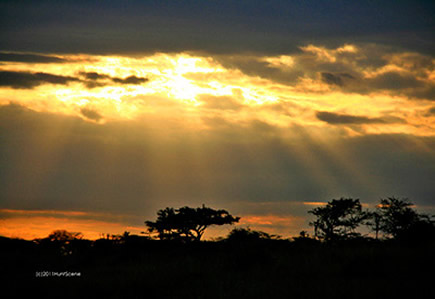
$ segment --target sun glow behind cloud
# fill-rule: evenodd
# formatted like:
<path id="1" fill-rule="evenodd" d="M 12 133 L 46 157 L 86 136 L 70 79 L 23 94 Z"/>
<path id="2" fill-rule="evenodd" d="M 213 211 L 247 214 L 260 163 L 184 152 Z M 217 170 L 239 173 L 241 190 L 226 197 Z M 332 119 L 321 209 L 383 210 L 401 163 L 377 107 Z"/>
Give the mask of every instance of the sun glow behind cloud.
<path id="1" fill-rule="evenodd" d="M 180 113 L 190 120 L 201 119 L 205 113 L 225 118 L 233 122 L 240 122 L 257 119 L 274 126 L 285 128 L 295 124 L 319 127 L 329 126 L 315 117 L 315 111 L 322 111 L 367 117 L 384 118 L 385 121 L 348 124 L 341 126 L 350 134 L 410 133 L 416 135 L 434 135 L 432 117 L 421 117 L 421 112 L 431 108 L 430 102 L 420 101 L 411 101 L 404 95 L 394 95 L 382 90 L 367 92 L 344 92 L 336 87 L 346 79 L 352 87 L 355 75 L 329 74 L 324 78 L 301 76 L 292 83 L 286 83 L 262 76 L 261 71 L 255 76 L 235 67 L 227 67 L 221 61 L 229 58 L 215 58 L 186 53 L 176 54 L 157 53 L 149 56 L 141 57 L 77 56 L 72 55 L 62 56 L 67 62 L 46 64 L 4 63 L 1 67 L 1 71 L 37 73 L 41 72 L 75 79 L 65 84 L 41 84 L 30 89 L 19 89 L 3 88 L 0 92 L 0 102 L 5 105 L 11 101 L 35 110 L 79 116 L 92 121 L 80 112 L 84 109 L 96 110 L 101 117 L 100 122 L 114 120 L 133 119 L 142 115 L 159 115 Z M 360 55 L 355 45 L 348 45 L 335 49 L 328 49 L 310 45 L 302 48 L 302 54 L 292 56 L 284 55 L 273 57 L 254 57 L 253 63 L 265 62 L 279 73 L 292 72 L 319 60 L 331 64 L 348 62 L 349 58 L 343 55 Z M 366 80 L 393 71 L 401 72 L 412 67 L 403 57 L 397 55 L 390 59 L 393 64 L 388 64 L 376 69 L 370 68 L 363 70 L 356 68 Z M 203 101 L 204 97 L 225 97 L 240 107 L 236 116 L 227 109 L 215 109 L 211 111 Z M 144 78 L 142 83 L 135 84 L 116 84 L 129 77 Z M 104 79 L 98 81 L 86 81 L 82 74 L 95 74 Z M 433 81 L 429 71 L 425 70 L 425 80 Z M 407 121 L 391 121 L 402 118 Z M 279 109 L 268 109 L 273 105 Z"/>

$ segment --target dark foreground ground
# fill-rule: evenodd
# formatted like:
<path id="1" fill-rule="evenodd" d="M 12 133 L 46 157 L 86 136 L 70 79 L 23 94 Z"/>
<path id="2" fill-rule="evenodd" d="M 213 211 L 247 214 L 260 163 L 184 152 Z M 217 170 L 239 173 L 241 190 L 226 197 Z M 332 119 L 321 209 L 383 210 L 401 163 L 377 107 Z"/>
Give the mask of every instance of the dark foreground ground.
<path id="1" fill-rule="evenodd" d="M 357 241 L 332 244 L 321 244 L 312 240 L 301 240 L 294 242 L 275 240 L 261 240 L 253 242 L 203 242 L 196 244 L 182 244 L 148 240 L 138 237 L 131 237 L 123 241 L 101 240 L 93 242 L 85 240 L 74 241 L 69 244 L 53 242 L 38 243 L 4 238 L 0 239 L 1 267 L 3 292 L 14 294 L 9 298 L 20 298 L 24 292 L 33 294 L 32 298 L 248 298 L 431 298 L 435 292 L 435 279 L 434 244 L 403 244 L 391 242 Z M 74 277 L 57 277 L 54 275 L 78 275 Z"/>

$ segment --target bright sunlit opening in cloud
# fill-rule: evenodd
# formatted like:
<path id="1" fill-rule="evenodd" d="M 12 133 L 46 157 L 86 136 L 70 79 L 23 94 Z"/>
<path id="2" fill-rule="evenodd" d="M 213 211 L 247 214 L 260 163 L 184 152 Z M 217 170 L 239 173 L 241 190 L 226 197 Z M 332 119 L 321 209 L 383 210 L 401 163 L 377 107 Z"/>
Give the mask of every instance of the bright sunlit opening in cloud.
<path id="1" fill-rule="evenodd" d="M 237 119 L 230 115 L 229 102 L 220 99 L 219 109 L 215 109 L 214 114 L 227 117 L 229 121 L 248 121 L 256 118 L 267 123 L 284 127 L 307 124 L 323 127 L 328 125 L 315 117 L 315 113 L 307 114 L 310 109 L 357 117 L 362 114 L 367 120 L 357 119 L 359 123 L 345 124 L 349 134 L 354 135 L 363 132 L 375 134 L 407 132 L 419 135 L 433 135 L 432 124 L 434 118 L 418 116 L 416 109 L 430 109 L 429 102 L 411 102 L 403 95 L 392 95 L 383 90 L 358 93 L 355 85 L 357 81 L 356 75 L 323 73 L 298 78 L 291 84 L 277 82 L 270 78 L 249 75 L 237 69 L 225 67 L 225 58 L 216 58 L 183 53 L 179 54 L 158 53 L 148 56 L 139 57 L 77 56 L 62 56 L 68 62 L 47 64 L 5 63 L 1 69 L 11 72 L 26 72 L 35 77 L 28 87 L 24 86 L 17 89 L 1 89 L 0 100 L 4 105 L 12 101 L 38 111 L 58 112 L 70 115 L 77 115 L 87 120 L 103 123 L 109 120 L 133 119 L 141 115 L 152 113 L 162 116 L 175 111 L 188 113 L 190 120 L 195 122 L 204 116 L 202 109 L 212 107 L 203 101 L 204 97 L 227 97 L 227 101 L 231 99 L 233 110 L 237 105 L 239 112 Z M 269 66 L 286 74 L 295 67 L 298 72 L 302 63 L 322 61 L 329 63 L 343 63 L 348 61 L 338 62 L 342 55 L 358 55 L 361 51 L 354 45 L 346 44 L 341 47 L 332 49 L 311 45 L 303 47 L 301 55 L 251 58 L 266 62 Z M 411 58 L 397 55 L 390 59 L 391 63 L 380 67 L 361 69 L 362 79 L 373 81 L 392 72 L 410 72 L 411 64 L 401 61 Z M 346 83 L 355 92 L 343 92 Z M 281 109 L 266 109 L 270 105 L 280 105 Z M 92 114 L 83 115 L 83 111 L 93 111 L 95 117 L 88 117 Z"/>

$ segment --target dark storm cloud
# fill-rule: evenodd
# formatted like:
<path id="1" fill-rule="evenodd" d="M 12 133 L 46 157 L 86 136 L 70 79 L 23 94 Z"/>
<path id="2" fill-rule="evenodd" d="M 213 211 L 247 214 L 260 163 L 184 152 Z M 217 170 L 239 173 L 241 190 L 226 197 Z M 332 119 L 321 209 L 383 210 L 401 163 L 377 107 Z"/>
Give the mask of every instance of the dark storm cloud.
<path id="1" fill-rule="evenodd" d="M 435 106 L 430 108 L 426 111 L 425 116 L 429 117 L 431 116 L 435 116 Z"/>
<path id="2" fill-rule="evenodd" d="M 357 125 L 364 124 L 378 124 L 399 123 L 403 123 L 406 121 L 397 117 L 378 118 L 374 118 L 363 116 L 358 116 L 346 114 L 332 113 L 333 112 L 316 111 L 316 117 L 321 120 L 330 124 L 339 125 L 349 125 L 353 124 Z"/>
<path id="3" fill-rule="evenodd" d="M 91 89 L 93 88 L 106 86 L 108 83 L 103 81 L 111 78 L 109 75 L 101 74 L 94 72 L 79 72 L 80 76 L 84 77 L 83 83 L 87 88 Z"/>
<path id="4" fill-rule="evenodd" d="M 80 72 L 79 74 L 89 80 L 96 80 L 105 79 L 109 79 L 112 78 L 108 75 L 104 74 L 100 74 L 96 72 Z"/>
<path id="5" fill-rule="evenodd" d="M 259 76 L 263 78 L 272 80 L 280 83 L 287 84 L 292 84 L 296 82 L 299 76 L 303 77 L 304 71 L 300 69 L 292 68 L 284 70 L 277 68 L 271 67 L 270 64 L 263 60 L 261 60 L 261 57 L 248 55 L 218 55 L 213 57 L 226 68 L 231 69 L 238 69 L 244 73 L 250 76 Z"/>
<path id="6" fill-rule="evenodd" d="M 322 72 L 321 74 L 321 78 L 324 83 L 335 85 L 342 86 L 343 84 L 341 77 L 330 73 L 326 73 Z"/>
<path id="7" fill-rule="evenodd" d="M 313 46 L 316 50 L 328 52 L 331 56 L 329 60 L 325 59 L 320 61 L 315 51 L 304 50 L 289 57 L 291 61 L 288 65 L 268 62 L 268 58 L 250 55 L 218 55 L 213 58 L 225 67 L 231 69 L 237 69 L 250 76 L 257 76 L 297 88 L 300 83 L 300 79 L 307 78 L 325 83 L 333 87 L 340 88 L 343 93 L 356 93 L 366 95 L 373 92 L 386 91 L 392 95 L 406 96 L 411 99 L 418 99 L 435 100 L 435 84 L 427 77 L 434 67 L 430 56 L 413 53 L 396 53 L 386 47 L 368 46 L 358 46 L 354 52 L 340 52 L 340 50 Z M 374 71 L 393 66 L 398 70 L 374 73 Z M 279 61 L 280 56 L 271 57 Z M 377 59 L 380 55 L 383 59 Z M 303 88 L 302 91 L 310 91 Z M 367 77 L 368 72 L 371 76 Z"/>
<path id="8" fill-rule="evenodd" d="M 386 72 L 370 80 L 367 80 L 370 87 L 377 89 L 394 90 L 423 87 L 425 83 L 419 80 L 412 75 L 402 74 L 398 72 Z"/>
<path id="9" fill-rule="evenodd" d="M 343 86 L 346 79 L 354 79 L 354 77 L 352 75 L 344 73 L 336 74 L 329 73 L 325 72 L 322 72 L 321 75 L 321 80 L 326 83 L 332 85 Z"/>
<path id="10" fill-rule="evenodd" d="M 125 78 L 112 77 L 108 75 L 95 72 L 80 72 L 79 75 L 85 78 L 84 82 L 87 88 L 91 88 L 100 87 L 111 84 L 109 82 L 126 85 L 139 85 L 150 80 L 146 78 L 139 77 L 132 75 Z"/>
<path id="11" fill-rule="evenodd" d="M 81 80 L 76 78 L 68 76 L 62 76 L 39 72 L 38 73 L 22 72 L 4 71 L 0 71 L 0 86 L 11 87 L 17 89 L 31 89 L 37 86 L 44 84 L 58 84 L 65 85 L 71 82 L 76 82 Z"/>
<path id="12" fill-rule="evenodd" d="M 377 91 L 386 91 L 393 95 L 404 95 L 411 99 L 435 100 L 435 84 L 426 78 L 417 77 L 417 73 L 430 70 L 430 68 L 422 69 L 404 72 L 392 71 L 380 74 L 372 78 L 357 80 L 353 82 L 347 82 L 352 84 L 342 86 L 343 91 L 365 94 Z"/>
<path id="13" fill-rule="evenodd" d="M 262 57 L 250 55 L 222 55 L 214 56 L 215 59 L 225 67 L 231 69 L 237 69 L 250 76 L 257 76 L 291 86 L 297 85 L 300 78 L 307 77 L 317 80 L 320 73 L 320 80 L 328 84 L 338 86 L 342 88 L 346 85 L 352 85 L 357 84 L 359 80 L 358 68 L 360 63 L 368 63 L 366 58 L 352 59 L 349 61 L 345 60 L 341 54 L 336 54 L 337 60 L 333 62 L 319 62 L 315 54 L 311 53 L 307 53 L 300 50 L 292 56 L 293 64 L 287 66 L 283 65 L 278 66 L 272 65 Z M 360 55 L 353 54 L 356 58 Z M 360 50 L 365 54 L 364 49 Z M 385 60 L 383 64 L 387 63 Z"/>
<path id="14" fill-rule="evenodd" d="M 4 53 L 0 52 L 0 63 L 1 61 L 8 62 L 14 62 L 35 63 L 60 63 L 67 62 L 68 60 L 54 56 L 35 54 L 10 53 Z"/>
<path id="15" fill-rule="evenodd" d="M 97 111 L 93 109 L 87 108 L 81 108 L 80 110 L 81 114 L 87 118 L 98 122 L 101 118 L 102 120 L 102 115 Z"/>
<path id="16" fill-rule="evenodd" d="M 292 137 L 285 137 L 289 129 L 284 131 L 257 121 L 251 123 L 213 126 L 205 132 L 193 132 L 175 127 L 171 129 L 161 129 L 157 124 L 133 122 L 97 124 L 76 118 L 32 111 L 17 105 L 0 106 L 0 123 L 2 135 L 2 145 L 0 149 L 0 208 L 93 211 L 119 213 L 154 214 L 157 209 L 167 206 L 199 205 L 213 201 L 213 206 L 225 207 L 233 203 L 326 201 L 339 196 L 352 196 L 361 198 L 365 202 L 377 202 L 379 197 L 392 195 L 408 197 L 418 204 L 431 204 L 435 188 L 432 181 L 435 171 L 435 138 L 404 135 L 380 135 L 338 139 L 333 144 L 335 156 L 319 141 L 311 137 L 303 127 L 291 127 Z M 347 158 L 350 165 L 341 163 Z M 279 214 L 280 205 L 276 205 Z"/>
<path id="17" fill-rule="evenodd" d="M 400 72 L 392 71 L 377 75 L 371 78 L 362 78 L 361 74 L 359 78 L 351 77 L 345 77 L 341 74 L 321 73 L 321 78 L 322 82 L 340 87 L 343 92 L 357 93 L 362 94 L 368 94 L 372 92 L 385 91 L 392 95 L 398 95 L 405 96 L 412 99 L 435 100 L 435 84 L 428 80 L 417 77 L 415 73 L 407 72 Z M 424 70 L 422 69 L 416 71 L 416 73 Z"/>
<path id="18" fill-rule="evenodd" d="M 113 81 L 113 82 L 121 84 L 127 84 L 138 85 L 146 82 L 149 80 L 146 78 L 137 77 L 133 75 L 125 78 L 117 78 L 115 77 L 110 79 Z"/>
<path id="19" fill-rule="evenodd" d="M 375 46 L 368 47 L 366 46 L 360 48 L 353 55 L 352 59 L 348 60 L 337 57 L 337 60 L 332 63 L 311 67 L 308 60 L 305 65 L 307 75 L 313 76 L 309 73 L 317 69 L 321 71 L 321 80 L 328 84 L 340 87 L 342 91 L 347 92 L 365 94 L 378 91 L 386 91 L 392 95 L 397 95 L 406 96 L 411 99 L 418 99 L 435 100 L 435 84 L 429 77 L 434 68 L 433 58 L 428 55 L 402 52 L 396 53 L 381 47 L 376 50 Z M 372 61 L 379 56 L 383 57 L 383 61 Z M 386 72 L 381 69 L 393 69 Z M 369 76 L 364 75 L 365 72 L 372 75 Z M 372 72 L 377 69 L 381 72 Z M 334 67 L 336 71 L 331 71 Z M 350 72 L 345 74 L 343 71 Z"/>
<path id="20" fill-rule="evenodd" d="M 427 86 L 416 91 L 411 93 L 411 96 L 416 98 L 419 99 L 425 99 L 435 101 L 435 84 L 430 84 L 432 85 Z"/>
<path id="21" fill-rule="evenodd" d="M 346 43 L 380 43 L 427 53 L 435 53 L 435 43 L 433 39 L 435 4 L 431 1 L 394 1 L 390 0 L 373 2 L 363 1 L 344 2 L 339 0 L 331 1 L 229 1 L 111 1 L 103 5 L 98 1 L 34 1 L 30 2 L 16 1 L 0 1 L 0 18 L 1 22 L 0 49 L 41 52 L 134 53 L 140 52 L 197 50 L 218 53 L 254 52 L 271 53 L 289 53 L 297 50 L 297 46 L 316 42 L 332 47 Z"/>

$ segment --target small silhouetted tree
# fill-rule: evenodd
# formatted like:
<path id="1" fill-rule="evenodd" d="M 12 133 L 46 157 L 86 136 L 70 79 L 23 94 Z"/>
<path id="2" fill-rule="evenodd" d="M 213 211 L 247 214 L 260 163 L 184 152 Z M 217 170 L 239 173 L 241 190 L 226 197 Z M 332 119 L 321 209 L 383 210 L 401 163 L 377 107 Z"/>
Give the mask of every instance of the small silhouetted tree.
<path id="1" fill-rule="evenodd" d="M 376 211 L 371 213 L 371 221 L 368 222 L 369 226 L 376 232 L 382 232 L 386 237 L 390 237 L 394 239 L 401 239 L 428 238 L 433 238 L 435 227 L 434 223 L 429 216 L 417 213 L 412 207 L 413 203 L 406 198 L 400 199 L 393 197 L 380 200 L 380 204 L 376 207 Z"/>
<path id="2" fill-rule="evenodd" d="M 381 199 L 380 203 L 377 207 L 378 212 L 381 216 L 381 221 L 380 230 L 387 235 L 397 238 L 402 232 L 408 230 L 413 223 L 417 222 L 418 218 L 419 218 L 417 212 L 411 208 L 414 205 L 406 199 L 401 200 L 394 197 L 390 197 L 386 199 Z"/>
<path id="3" fill-rule="evenodd" d="M 375 239 L 378 240 L 379 238 L 379 233 L 381 230 L 381 222 L 382 218 L 381 214 L 377 209 L 376 211 L 370 212 L 366 212 L 367 218 L 365 224 L 366 225 L 374 232 L 375 232 Z"/>
<path id="4" fill-rule="evenodd" d="M 354 231 L 367 217 L 366 213 L 362 211 L 362 207 L 359 199 L 345 198 L 340 198 L 339 200 L 333 199 L 332 201 L 328 202 L 326 206 L 318 207 L 308 212 L 317 217 L 315 221 L 311 222 L 310 225 L 314 226 L 315 236 L 320 239 L 328 241 L 342 239 L 346 239 L 360 235 Z"/>
<path id="5" fill-rule="evenodd" d="M 183 207 L 179 209 L 169 208 L 156 212 L 158 216 L 156 221 L 145 221 L 145 223 L 148 227 L 148 232 L 158 234 L 158 238 L 162 240 L 175 240 L 196 241 L 200 241 L 206 229 L 212 225 L 217 225 L 232 224 L 239 221 L 240 217 L 234 217 L 225 210 L 215 210 L 204 206 L 197 208 Z"/>

